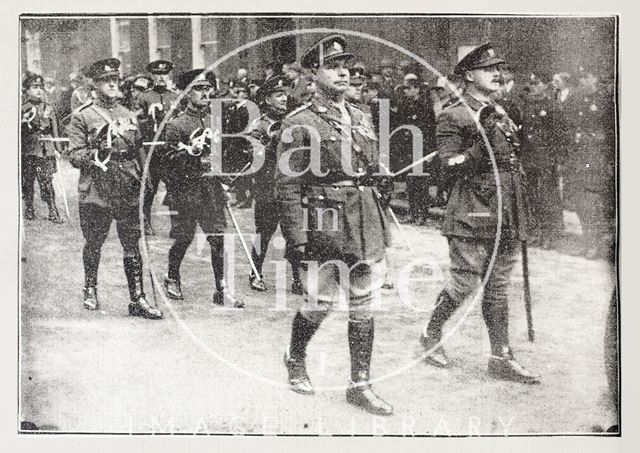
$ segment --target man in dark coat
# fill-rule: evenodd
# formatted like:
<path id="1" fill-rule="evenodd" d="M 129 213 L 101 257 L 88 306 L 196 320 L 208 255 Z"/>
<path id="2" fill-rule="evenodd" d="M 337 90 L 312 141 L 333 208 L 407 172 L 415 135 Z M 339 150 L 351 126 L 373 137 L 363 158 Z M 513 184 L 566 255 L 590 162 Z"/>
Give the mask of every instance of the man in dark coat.
<path id="1" fill-rule="evenodd" d="M 353 56 L 344 50 L 346 40 L 340 35 L 331 35 L 320 40 L 307 50 L 301 61 L 302 66 L 314 70 L 318 92 L 312 103 L 291 112 L 283 122 L 277 150 L 278 168 L 276 179 L 276 193 L 283 212 L 283 235 L 293 249 L 290 253 L 302 260 L 305 304 L 294 316 L 290 346 L 284 355 L 292 390 L 305 394 L 314 393 L 305 365 L 307 345 L 332 306 L 340 300 L 345 301 L 349 308 L 348 336 L 351 356 L 351 380 L 346 393 L 348 402 L 377 415 L 391 415 L 393 408 L 373 392 L 369 379 L 374 333 L 372 302 L 379 296 L 385 273 L 385 249 L 389 242 L 388 225 L 372 180 L 368 176 L 379 161 L 377 139 L 370 121 L 365 114 L 345 101 L 344 94 L 349 87 L 349 73 L 344 63 Z M 344 270 L 348 277 L 341 279 Z"/>
<path id="2" fill-rule="evenodd" d="M 117 102 L 120 60 L 110 58 L 93 63 L 87 70 L 87 75 L 92 78 L 96 88 L 97 98 L 87 103 L 72 115 L 67 131 L 70 142 L 69 151 L 69 160 L 73 166 L 80 169 L 78 185 L 80 224 L 85 241 L 83 256 L 85 273 L 84 306 L 90 310 L 97 310 L 99 306 L 96 288 L 101 249 L 114 219 L 117 224 L 117 233 L 123 248 L 123 262 L 130 295 L 129 314 L 154 319 L 162 319 L 162 312 L 147 302 L 143 287 L 143 271 L 139 248 L 140 229 L 139 224 L 139 196 L 141 187 L 143 156 L 142 141 L 135 114 Z"/>
<path id="3" fill-rule="evenodd" d="M 431 101 L 427 94 L 422 92 L 424 86 L 419 79 L 409 78 L 402 86 L 403 95 L 398 102 L 397 111 L 393 116 L 393 126 L 394 132 L 392 140 L 393 145 L 392 152 L 394 165 L 392 169 L 397 171 L 412 163 L 414 159 L 414 136 L 418 133 L 411 128 L 417 128 L 422 134 L 421 142 L 423 149 L 422 154 L 426 155 L 435 150 L 435 115 Z M 410 216 L 409 220 L 421 225 L 426 224 L 428 215 L 428 208 L 433 204 L 429 192 L 429 183 L 436 185 L 437 181 L 428 173 L 432 170 L 423 170 L 423 174 L 413 174 L 416 169 L 406 174 L 406 190 Z"/>
<path id="4" fill-rule="evenodd" d="M 57 117 L 52 106 L 44 101 L 44 89 L 43 78 L 36 74 L 28 74 L 23 81 L 24 99 L 21 109 L 22 116 L 21 121 L 22 189 L 22 195 L 24 206 L 24 218 L 29 221 L 36 218 L 33 201 L 35 179 L 39 181 L 41 198 L 47 203 L 49 211 L 48 219 L 55 223 L 62 223 L 56 204 L 52 178 L 57 169 L 56 154 L 58 154 L 60 145 L 54 140 L 59 138 Z"/>
<path id="5" fill-rule="evenodd" d="M 168 273 L 164 284 L 168 297 L 181 301 L 184 297 L 181 288 L 180 267 L 188 248 L 192 242 L 198 225 L 202 228 L 210 245 L 212 267 L 214 272 L 215 288 L 212 302 L 217 305 L 230 305 L 236 308 L 243 308 L 243 301 L 235 297 L 227 286 L 224 277 L 224 233 L 226 225 L 225 206 L 227 196 L 220 177 L 211 175 L 211 162 L 205 159 L 211 154 L 211 140 L 214 139 L 209 112 L 209 94 L 213 86 L 204 69 L 195 69 L 180 75 L 177 82 L 178 89 L 186 90 L 187 108 L 170 120 L 165 130 L 166 150 L 161 162 L 166 179 L 167 192 L 164 204 L 177 213 L 171 215 L 171 228 L 170 237 L 175 241 L 169 250 L 168 265 Z"/>
<path id="6" fill-rule="evenodd" d="M 527 383 L 539 383 L 539 377 L 521 366 L 515 359 L 509 344 L 507 290 L 513 268 L 517 262 L 521 240 L 526 239 L 527 219 L 521 166 L 516 155 L 515 135 L 518 130 L 501 107 L 491 104 L 490 95 L 500 89 L 500 73 L 498 67 L 502 62 L 491 45 L 487 43 L 475 49 L 458 63 L 454 71 L 467 79 L 467 89 L 461 100 L 445 109 L 438 118 L 436 136 L 439 156 L 453 182 L 441 231 L 448 239 L 451 263 L 450 276 L 445 288 L 439 295 L 431 318 L 420 339 L 426 351 L 427 363 L 444 368 L 451 366 L 441 343 L 443 326 L 464 300 L 478 289 L 478 280 L 486 278 L 482 306 L 483 317 L 487 327 L 491 348 L 488 370 L 490 375 L 496 378 Z M 498 166 L 498 175 L 494 173 L 486 146 L 481 136 L 476 121 L 483 124 Z M 498 206 L 496 177 L 501 185 L 502 205 Z M 499 214 L 501 214 L 501 230 L 497 231 Z M 494 262 L 491 258 L 496 246 L 497 250 Z"/>
<path id="7" fill-rule="evenodd" d="M 538 234 L 537 243 L 542 249 L 551 249 L 555 247 L 563 229 L 563 214 L 558 167 L 560 163 L 561 146 L 562 138 L 558 136 L 560 129 L 558 123 L 562 120 L 555 101 L 550 97 L 546 86 L 538 76 L 532 73 L 529 82 L 526 88 L 521 107 L 522 117 L 522 126 L 520 134 L 523 143 L 522 162 L 527 178 L 527 191 Z"/>
<path id="8" fill-rule="evenodd" d="M 166 60 L 157 60 L 149 63 L 146 68 L 153 80 L 153 86 L 142 93 L 137 97 L 134 103 L 144 142 L 152 141 L 163 119 L 177 101 L 179 95 L 168 88 L 170 74 L 174 64 Z M 150 190 L 145 192 L 144 207 L 145 234 L 154 235 L 150 214 L 154 198 L 161 178 L 160 165 L 161 155 L 165 150 L 160 146 L 156 146 L 153 150 L 153 154 L 149 163 L 149 176 Z"/>
<path id="9" fill-rule="evenodd" d="M 570 140 L 568 159 L 569 177 L 576 196 L 574 205 L 583 230 L 583 245 L 579 253 L 590 259 L 601 258 L 607 253 L 615 231 L 616 153 L 615 142 L 615 114 L 614 93 L 600 85 L 597 77 L 585 70 L 581 80 L 581 87 L 574 92 L 573 100 L 566 115 L 567 129 Z"/>

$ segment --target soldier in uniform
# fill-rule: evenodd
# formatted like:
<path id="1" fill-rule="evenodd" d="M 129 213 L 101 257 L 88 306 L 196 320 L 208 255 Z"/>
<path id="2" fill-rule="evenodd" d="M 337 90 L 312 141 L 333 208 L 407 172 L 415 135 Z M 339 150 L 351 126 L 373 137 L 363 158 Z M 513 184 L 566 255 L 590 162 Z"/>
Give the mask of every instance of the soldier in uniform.
<path id="1" fill-rule="evenodd" d="M 263 83 L 257 94 L 263 108 L 264 113 L 252 126 L 250 134 L 259 140 L 265 147 L 265 160 L 261 168 L 255 175 L 255 209 L 254 213 L 256 232 L 259 237 L 259 251 L 254 243 L 252 258 L 260 275 L 251 274 L 249 279 L 251 289 L 258 291 L 266 291 L 267 289 L 262 277 L 262 268 L 271 238 L 277 229 L 280 219 L 279 210 L 275 196 L 275 181 L 276 155 L 275 140 L 282 121 L 287 112 L 288 98 L 290 91 L 290 82 L 282 76 L 275 76 Z M 292 271 L 293 275 L 292 292 L 296 294 L 302 294 L 302 287 L 300 279 L 299 263 L 292 263 Z"/>
<path id="2" fill-rule="evenodd" d="M 166 60 L 157 60 L 149 63 L 146 69 L 151 74 L 153 81 L 153 86 L 139 95 L 136 100 L 135 107 L 144 141 L 152 141 L 160 124 L 178 98 L 178 94 L 168 88 L 170 73 L 173 68 L 173 63 Z M 161 147 L 156 147 L 149 163 L 149 177 L 150 189 L 145 192 L 144 207 L 145 235 L 155 235 L 151 222 L 150 214 L 153 202 L 160 180 L 160 161 L 163 150 Z"/>
<path id="3" fill-rule="evenodd" d="M 213 74 L 203 74 L 205 69 L 196 69 L 180 74 L 176 86 L 183 91 L 193 82 L 186 94 L 187 104 L 186 109 L 170 120 L 166 127 L 165 135 L 167 148 L 161 162 L 166 179 L 167 192 L 164 204 L 177 213 L 171 216 L 171 227 L 170 236 L 174 241 L 169 251 L 168 262 L 168 274 L 164 283 L 167 295 L 173 299 L 180 300 L 184 298 L 181 288 L 180 267 L 188 248 L 193 240 L 197 226 L 200 225 L 210 245 L 212 266 L 214 274 L 215 286 L 212 302 L 217 305 L 231 305 L 237 308 L 244 307 L 243 301 L 235 297 L 227 286 L 224 277 L 224 233 L 226 225 L 225 210 L 226 194 L 220 178 L 206 173 L 211 173 L 211 162 L 205 159 L 211 154 L 211 140 L 213 136 L 209 111 L 209 94 L 215 84 L 211 79 Z"/>
<path id="4" fill-rule="evenodd" d="M 233 101 L 227 104 L 223 110 L 223 130 L 225 134 L 233 134 L 242 132 L 249 124 L 249 113 L 246 105 L 248 101 L 248 94 L 246 82 L 235 80 L 230 82 L 230 92 L 234 99 Z M 251 160 L 251 151 L 249 142 L 243 137 L 223 137 L 224 160 L 225 164 L 223 168 L 225 172 L 240 172 Z M 236 196 L 235 205 L 239 208 L 250 208 L 253 202 L 251 186 L 252 186 L 252 176 L 247 175 L 238 177 L 235 182 L 235 192 Z"/>
<path id="5" fill-rule="evenodd" d="M 57 143 L 54 139 L 59 138 L 57 117 L 52 106 L 44 101 L 44 89 L 43 78 L 36 74 L 28 74 L 23 81 L 24 99 L 21 109 L 22 114 L 21 125 L 22 184 L 22 194 L 24 206 L 24 216 L 26 220 L 32 220 L 36 218 L 33 199 L 34 195 L 34 183 L 37 178 L 39 184 L 41 197 L 48 206 L 49 212 L 48 219 L 55 223 L 62 223 L 56 204 L 52 176 L 57 171 L 56 156 L 59 152 Z"/>
<path id="6" fill-rule="evenodd" d="M 349 72 L 344 64 L 354 56 L 344 51 L 346 40 L 340 35 L 331 35 L 320 40 L 308 49 L 301 60 L 302 66 L 314 70 L 318 94 L 310 105 L 292 111 L 283 122 L 277 149 L 278 165 L 276 180 L 276 193 L 283 212 L 283 234 L 294 249 L 290 252 L 303 262 L 302 280 L 306 302 L 294 317 L 290 345 L 284 357 L 292 390 L 304 394 L 314 393 L 305 365 L 307 345 L 334 304 L 340 300 L 347 302 L 349 307 L 348 337 L 351 356 L 351 379 L 346 395 L 348 402 L 377 415 L 390 415 L 394 409 L 373 391 L 369 380 L 374 334 L 374 322 L 371 304 L 379 295 L 385 272 L 385 249 L 389 242 L 388 226 L 372 179 L 366 176 L 379 161 L 377 139 L 369 119 L 359 110 L 345 101 L 344 94 L 349 86 Z M 340 279 L 341 267 L 346 267 L 348 276 Z"/>
<path id="7" fill-rule="evenodd" d="M 413 132 L 406 127 L 410 125 L 419 128 L 422 133 L 423 153 L 425 155 L 435 148 L 435 114 L 429 98 L 426 94 L 421 93 L 422 86 L 419 80 L 410 78 L 403 85 L 403 95 L 398 104 L 393 123 L 394 130 L 400 128 L 394 134 L 393 144 L 394 162 L 393 170 L 396 171 L 410 164 L 413 160 Z M 406 188 L 410 214 L 409 220 L 421 225 L 426 224 L 430 204 L 429 185 L 430 174 L 414 175 L 410 172 L 406 177 Z"/>
<path id="8" fill-rule="evenodd" d="M 425 361 L 439 367 L 449 367 L 450 363 L 441 344 L 443 326 L 462 302 L 478 288 L 478 281 L 489 272 L 482 302 L 482 313 L 488 331 L 491 349 L 487 372 L 495 378 L 526 383 L 539 383 L 539 376 L 523 368 L 516 360 L 509 345 L 507 288 L 513 268 L 518 260 L 521 240 L 526 238 L 526 223 L 521 166 L 516 155 L 515 128 L 504 110 L 492 103 L 491 94 L 500 89 L 500 73 L 498 67 L 504 62 L 496 53 L 491 44 L 487 43 L 474 49 L 457 64 L 454 72 L 464 76 L 467 82 L 467 89 L 463 96 L 466 105 L 461 101 L 445 109 L 438 118 L 436 134 L 439 156 L 448 174 L 453 181 L 441 233 L 448 238 L 451 265 L 450 277 L 438 298 L 430 320 L 419 339 L 427 352 Z M 485 144 L 467 105 L 483 123 L 497 162 L 502 195 L 502 228 L 499 234 L 499 244 L 493 267 L 489 266 L 496 241 L 498 208 L 495 176 Z M 482 117 L 493 110 L 484 121 Z"/>
<path id="9" fill-rule="evenodd" d="M 70 142 L 69 160 L 73 166 L 80 169 L 78 187 L 80 224 L 85 241 L 83 256 L 85 274 L 84 305 L 86 309 L 97 310 L 99 306 L 97 291 L 97 279 L 101 248 L 108 235 L 111 224 L 115 219 L 118 234 L 123 250 L 123 262 L 130 295 L 129 314 L 154 319 L 162 319 L 162 312 L 147 302 L 143 286 L 143 270 L 139 247 L 139 195 L 141 186 L 143 157 L 142 141 L 135 114 L 117 103 L 120 60 L 111 58 L 93 63 L 87 70 L 87 75 L 92 78 L 96 88 L 97 98 L 88 102 L 72 116 L 67 131 Z"/>
<path id="10" fill-rule="evenodd" d="M 522 163 L 527 177 L 527 189 L 533 216 L 538 228 L 538 243 L 542 249 L 551 249 L 555 247 L 563 229 L 563 216 L 558 169 L 561 149 L 558 145 L 559 141 L 557 124 L 560 120 L 555 103 L 548 94 L 546 86 L 538 76 L 531 74 L 522 105 L 522 128 L 520 133 L 523 143 Z"/>

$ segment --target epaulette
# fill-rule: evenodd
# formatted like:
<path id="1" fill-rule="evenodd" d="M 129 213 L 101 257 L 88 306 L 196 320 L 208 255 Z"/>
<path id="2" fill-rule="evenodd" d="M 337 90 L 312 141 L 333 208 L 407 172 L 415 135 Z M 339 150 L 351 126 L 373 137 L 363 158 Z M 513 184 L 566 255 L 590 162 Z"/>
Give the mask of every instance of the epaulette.
<path id="1" fill-rule="evenodd" d="M 311 102 L 306 102 L 308 103 L 305 103 L 288 113 L 285 117 L 286 118 L 288 118 L 302 111 L 307 109 L 311 106 Z"/>

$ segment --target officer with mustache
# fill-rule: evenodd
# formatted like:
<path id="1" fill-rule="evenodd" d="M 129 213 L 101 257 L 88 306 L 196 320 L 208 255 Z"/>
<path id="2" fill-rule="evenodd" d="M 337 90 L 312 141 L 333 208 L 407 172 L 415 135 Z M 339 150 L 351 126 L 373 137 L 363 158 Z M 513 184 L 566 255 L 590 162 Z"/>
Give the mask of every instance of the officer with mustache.
<path id="1" fill-rule="evenodd" d="M 466 90 L 459 101 L 446 108 L 438 117 L 436 129 L 437 150 L 452 186 L 441 231 L 448 239 L 451 264 L 449 280 L 438 297 L 430 319 L 419 340 L 426 349 L 426 363 L 446 369 L 452 365 L 441 344 L 443 326 L 456 310 L 479 286 L 479 281 L 489 272 L 482 301 L 482 313 L 488 331 L 491 349 L 487 372 L 495 378 L 530 384 L 539 383 L 539 376 L 521 366 L 516 360 L 509 344 L 508 325 L 509 321 L 507 291 L 514 266 L 518 261 L 521 241 L 527 238 L 527 209 L 523 202 L 524 188 L 522 168 L 517 155 L 516 129 L 504 110 L 492 102 L 492 94 L 500 89 L 500 65 L 505 62 L 489 42 L 474 49 L 456 65 L 454 72 L 465 78 Z M 480 120 L 483 107 L 495 112 L 488 121 L 482 121 L 497 163 L 502 196 L 502 206 L 498 207 L 496 182 L 488 151 L 476 122 Z M 492 254 L 498 238 L 499 243 L 495 262 L 491 263 Z M 502 215 L 502 228 L 497 232 L 499 207 Z"/>

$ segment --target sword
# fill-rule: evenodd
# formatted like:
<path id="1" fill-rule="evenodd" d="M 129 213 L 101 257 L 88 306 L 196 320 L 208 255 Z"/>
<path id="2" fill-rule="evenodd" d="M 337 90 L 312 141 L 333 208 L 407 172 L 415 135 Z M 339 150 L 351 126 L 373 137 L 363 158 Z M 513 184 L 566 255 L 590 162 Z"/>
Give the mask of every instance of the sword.
<path id="1" fill-rule="evenodd" d="M 71 220 L 70 217 L 70 212 L 67 198 L 66 193 L 62 179 L 59 173 L 57 178 L 54 179 L 58 181 L 58 184 L 65 208 L 65 211 L 69 220 Z M 57 155 L 55 157 L 57 166 L 60 172 L 61 168 L 59 159 Z"/>
<path id="2" fill-rule="evenodd" d="M 438 155 L 437 151 L 435 151 L 414 162 L 398 171 L 394 173 L 390 172 L 388 168 L 382 164 L 385 169 L 389 172 L 389 176 L 393 176 L 394 177 L 399 175 L 419 165 L 424 162 L 428 162 Z"/>
<path id="3" fill-rule="evenodd" d="M 229 199 L 225 190 L 225 199 L 226 197 L 225 206 L 231 219 L 234 227 L 240 239 L 243 249 L 252 269 L 253 273 L 260 279 L 260 275 L 252 258 L 246 242 L 241 232 L 234 214 L 229 202 Z"/>

